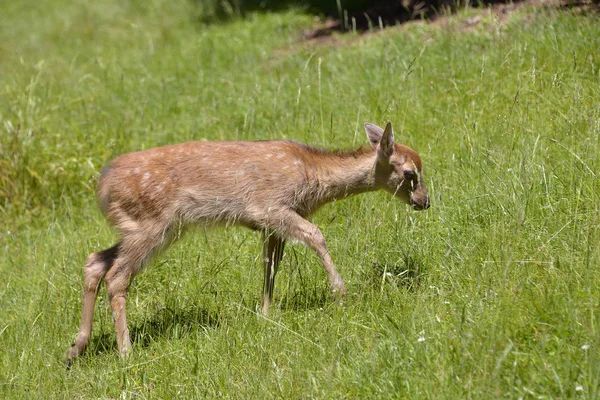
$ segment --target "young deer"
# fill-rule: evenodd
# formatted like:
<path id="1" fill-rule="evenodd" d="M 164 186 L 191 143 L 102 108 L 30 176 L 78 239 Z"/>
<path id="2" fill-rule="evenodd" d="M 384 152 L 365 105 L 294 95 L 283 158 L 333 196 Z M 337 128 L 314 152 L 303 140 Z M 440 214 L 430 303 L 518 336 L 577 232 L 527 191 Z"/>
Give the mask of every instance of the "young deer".
<path id="1" fill-rule="evenodd" d="M 90 341 L 95 303 L 100 282 L 104 278 L 114 319 L 119 352 L 125 356 L 131 347 L 126 320 L 126 294 L 131 281 L 151 256 L 172 242 L 185 224 L 236 223 L 263 233 L 264 277 L 262 312 L 267 313 L 272 300 L 274 281 L 287 239 L 300 241 L 315 250 L 328 276 L 333 292 L 342 296 L 346 291 L 342 279 L 336 270 L 327 249 L 325 240 L 319 229 L 306 218 L 324 203 L 362 192 L 385 189 L 419 210 L 428 208 L 430 204 L 422 173 L 421 161 L 416 151 L 394 142 L 392 126 L 388 121 L 385 130 L 372 124 L 364 124 L 371 145 L 352 152 L 328 152 L 290 141 L 226 142 L 194 142 L 155 148 L 123 155 L 110 162 L 99 178 L 98 193 L 100 208 L 108 220 L 119 232 L 121 240 L 111 248 L 90 254 L 85 264 L 82 320 L 77 336 L 67 355 L 69 364 L 85 350 Z"/>

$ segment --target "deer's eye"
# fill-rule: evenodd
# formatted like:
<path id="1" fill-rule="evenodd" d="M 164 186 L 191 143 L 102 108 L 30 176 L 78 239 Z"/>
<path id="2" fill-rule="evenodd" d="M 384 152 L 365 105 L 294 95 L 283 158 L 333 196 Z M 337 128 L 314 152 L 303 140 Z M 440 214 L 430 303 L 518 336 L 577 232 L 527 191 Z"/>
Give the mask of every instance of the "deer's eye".
<path id="1" fill-rule="evenodd" d="M 405 170 L 404 173 L 404 178 L 407 180 L 413 180 L 415 176 L 415 172 L 411 170 Z"/>

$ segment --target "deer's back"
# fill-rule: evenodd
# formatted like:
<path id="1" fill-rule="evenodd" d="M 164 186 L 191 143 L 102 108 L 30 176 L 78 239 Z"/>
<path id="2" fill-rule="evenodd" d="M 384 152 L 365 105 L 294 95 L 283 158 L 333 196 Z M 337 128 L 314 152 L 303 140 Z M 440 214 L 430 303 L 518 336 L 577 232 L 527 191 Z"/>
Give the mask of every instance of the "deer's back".
<path id="1" fill-rule="evenodd" d="M 299 209 L 305 208 L 303 194 L 310 190 L 310 153 L 305 146 L 289 141 L 263 141 L 259 142 L 194 142 L 155 148 L 119 156 L 107 166 L 100 177 L 98 195 L 101 207 L 108 219 L 118 225 L 121 219 L 140 220 L 147 218 L 182 219 L 192 221 L 225 221 L 234 220 L 250 226 L 260 225 L 259 219 L 270 209 L 284 208 Z"/>

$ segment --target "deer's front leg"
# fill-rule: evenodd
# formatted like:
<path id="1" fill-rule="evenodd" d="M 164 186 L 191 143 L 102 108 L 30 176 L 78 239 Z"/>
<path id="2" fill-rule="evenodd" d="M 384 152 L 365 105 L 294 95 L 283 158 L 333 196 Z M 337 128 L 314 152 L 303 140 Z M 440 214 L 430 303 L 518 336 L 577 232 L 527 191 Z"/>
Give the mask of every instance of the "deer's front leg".
<path id="1" fill-rule="evenodd" d="M 273 295 L 275 276 L 278 270 L 279 264 L 282 258 L 285 244 L 285 241 L 278 236 L 272 233 L 264 232 L 263 241 L 263 252 L 264 274 L 264 282 L 262 302 L 262 312 L 265 316 L 268 313 L 273 297 Z"/>
<path id="2" fill-rule="evenodd" d="M 326 242 L 318 227 L 303 218 L 299 214 L 292 212 L 285 212 L 279 221 L 279 229 L 284 230 L 285 236 L 302 242 L 313 249 L 319 257 L 324 268 L 328 274 L 331 287 L 334 294 L 342 296 L 346 294 L 346 289 L 343 281 L 341 277 L 337 272 L 327 249 Z"/>

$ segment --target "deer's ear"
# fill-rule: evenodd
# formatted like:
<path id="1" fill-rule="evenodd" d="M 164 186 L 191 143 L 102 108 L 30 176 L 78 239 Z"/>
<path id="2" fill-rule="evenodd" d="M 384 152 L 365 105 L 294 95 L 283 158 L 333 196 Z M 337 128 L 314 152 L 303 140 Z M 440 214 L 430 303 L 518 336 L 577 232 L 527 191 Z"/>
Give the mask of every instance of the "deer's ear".
<path id="1" fill-rule="evenodd" d="M 367 136 L 368 139 L 373 148 L 377 148 L 381 140 L 384 130 L 378 126 L 370 123 L 365 123 L 364 125 Z"/>
<path id="2" fill-rule="evenodd" d="M 367 123 L 365 125 L 366 134 L 373 148 L 377 149 L 378 157 L 382 160 L 389 160 L 394 150 L 394 136 L 391 122 L 389 120 L 386 125 L 385 130 L 373 124 Z"/>
<path id="3" fill-rule="evenodd" d="M 392 154 L 394 150 L 394 136 L 391 121 L 388 121 L 382 135 L 379 145 L 378 150 L 378 154 L 380 158 L 384 157 L 388 159 Z"/>

